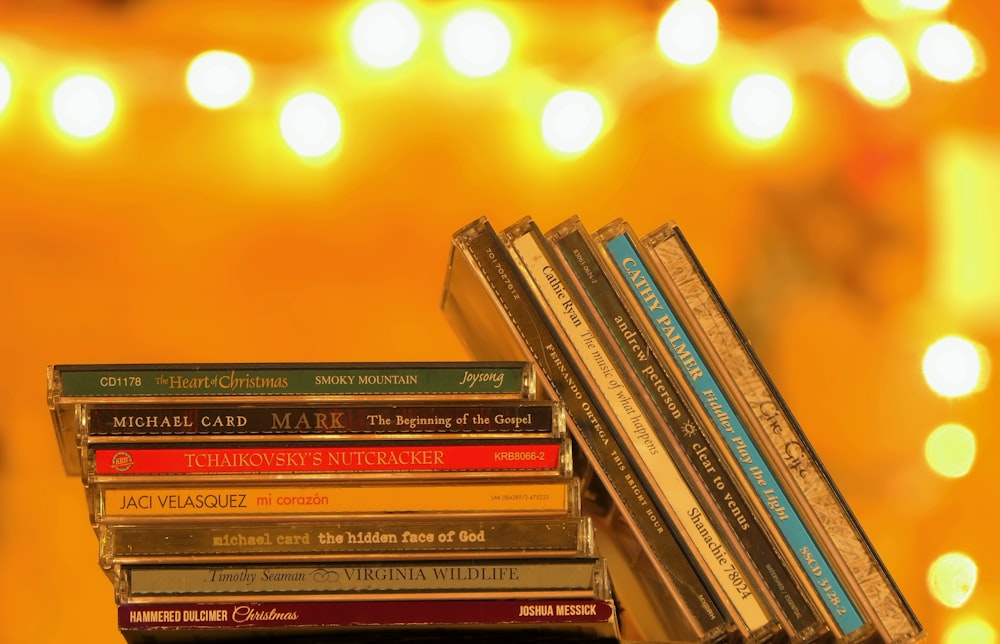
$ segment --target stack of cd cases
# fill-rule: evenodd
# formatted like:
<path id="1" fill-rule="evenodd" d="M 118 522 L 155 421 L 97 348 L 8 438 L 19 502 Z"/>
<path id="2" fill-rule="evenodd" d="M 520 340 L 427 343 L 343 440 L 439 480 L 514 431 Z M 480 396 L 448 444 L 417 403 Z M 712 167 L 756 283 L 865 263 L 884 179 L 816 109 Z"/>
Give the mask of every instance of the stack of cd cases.
<path id="1" fill-rule="evenodd" d="M 120 631 L 128 642 L 239 641 L 359 641 L 516 638 L 550 641 L 619 640 L 619 614 L 604 557 L 597 548 L 593 521 L 582 512 L 581 479 L 576 475 L 563 402 L 539 396 L 532 362 L 499 362 L 54 365 L 48 369 L 48 401 L 66 474 L 81 476 L 91 523 L 98 537 L 99 563 L 112 582 Z"/>
<path id="2" fill-rule="evenodd" d="M 922 639 L 925 633 L 675 222 L 669 222 L 640 238 L 622 218 L 589 232 L 575 216 L 544 232 L 527 216 L 498 231 L 482 216 L 454 233 L 441 309 L 475 359 L 527 359 L 537 367 L 543 397 L 564 401 L 585 513 L 595 522 L 600 550 L 609 563 L 624 627 L 648 640 L 695 642 L 834 642 L 848 644 L 904 644 Z"/>

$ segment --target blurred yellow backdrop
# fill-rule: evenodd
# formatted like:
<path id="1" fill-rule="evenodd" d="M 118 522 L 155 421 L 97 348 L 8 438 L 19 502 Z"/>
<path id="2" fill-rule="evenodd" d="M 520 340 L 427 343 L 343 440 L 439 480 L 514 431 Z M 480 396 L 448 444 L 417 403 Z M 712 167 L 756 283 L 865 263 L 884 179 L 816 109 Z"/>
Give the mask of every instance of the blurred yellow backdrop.
<path id="1" fill-rule="evenodd" d="M 0 114 L 0 533 L 0 642 L 118 642 L 112 587 L 100 569 L 80 481 L 64 475 L 45 402 L 45 366 L 52 363 L 234 361 L 452 360 L 468 357 L 438 310 L 452 232 L 485 214 L 499 228 L 530 214 L 544 230 L 577 213 L 591 229 L 623 216 L 642 234 L 673 218 L 681 226 L 934 643 L 967 619 L 983 618 L 1000 630 L 995 484 L 989 462 L 998 453 L 994 422 L 1000 410 L 995 384 L 959 399 L 932 394 L 920 372 L 924 350 L 941 335 L 960 333 L 1000 356 L 996 207 L 1000 174 L 996 80 L 993 71 L 1000 21 L 991 3 L 958 0 L 933 19 L 948 19 L 975 34 L 987 69 L 966 83 L 943 83 L 912 73 L 909 100 L 893 109 L 870 106 L 846 86 L 841 63 L 848 40 L 880 31 L 908 49 L 923 17 L 871 15 L 857 0 L 724 0 L 717 3 L 721 34 L 717 60 L 702 68 L 680 68 L 659 57 L 653 40 L 664 2 L 486 3 L 512 26 L 513 52 L 505 70 L 489 79 L 463 80 L 448 71 L 438 43 L 443 22 L 466 2 L 410 3 L 424 28 L 414 60 L 391 71 L 366 69 L 354 60 L 347 43 L 348 25 L 364 3 L 159 0 L 9 0 L 0 7 L 0 59 L 12 76 L 10 101 Z M 791 78 L 796 109 L 785 133 L 773 143 L 752 145 L 738 139 L 726 123 L 726 96 L 739 75 L 764 69 Z M 107 77 L 117 99 L 110 129 L 92 140 L 75 141 L 57 132 L 48 109 L 49 97 L 61 76 L 80 69 Z M 546 97 L 571 86 L 600 95 L 606 116 L 601 138 L 579 157 L 558 156 L 542 144 L 538 120 Z M 295 92 L 322 91 L 338 106 L 344 134 L 333 157 L 320 162 L 301 160 L 283 142 L 277 127 L 280 104 Z M 200 109 L 184 92 L 184 70 L 192 57 L 208 48 L 238 52 L 254 66 L 254 84 L 246 100 L 227 110 Z M 924 442 L 935 426 L 960 422 L 975 432 L 979 459 L 963 478 L 945 479 L 931 472 L 924 459 Z M 953 550 L 969 555 L 979 565 L 979 580 L 967 604 L 949 609 L 930 596 L 926 571 L 937 556 Z"/>

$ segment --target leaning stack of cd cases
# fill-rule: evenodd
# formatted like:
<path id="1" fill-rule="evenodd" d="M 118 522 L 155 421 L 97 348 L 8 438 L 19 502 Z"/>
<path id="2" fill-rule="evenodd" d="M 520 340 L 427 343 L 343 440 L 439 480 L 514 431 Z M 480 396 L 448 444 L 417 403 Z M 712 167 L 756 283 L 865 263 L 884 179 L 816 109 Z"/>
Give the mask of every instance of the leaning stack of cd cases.
<path id="1" fill-rule="evenodd" d="M 575 215 L 546 233 L 528 216 L 499 231 L 481 217 L 453 234 L 441 310 L 476 360 L 526 359 L 536 366 L 544 396 L 564 402 L 577 460 L 576 473 L 584 480 L 583 505 L 597 526 L 599 545 L 609 564 L 621 610 L 645 640 L 693 642 L 829 642 L 899 644 L 920 640 L 925 633 L 676 224 L 669 221 L 641 238 L 623 218 L 590 232 Z"/>
<path id="2" fill-rule="evenodd" d="M 81 475 L 92 525 L 98 536 L 100 564 L 112 581 L 120 631 L 128 642 L 237 641 L 358 641 L 440 637 L 445 640 L 528 637 L 547 641 L 618 640 L 619 618 L 605 559 L 597 550 L 593 522 L 584 515 L 563 403 L 538 397 L 535 366 L 523 360 L 482 362 L 57 365 L 48 369 L 48 401 L 67 474 Z"/>

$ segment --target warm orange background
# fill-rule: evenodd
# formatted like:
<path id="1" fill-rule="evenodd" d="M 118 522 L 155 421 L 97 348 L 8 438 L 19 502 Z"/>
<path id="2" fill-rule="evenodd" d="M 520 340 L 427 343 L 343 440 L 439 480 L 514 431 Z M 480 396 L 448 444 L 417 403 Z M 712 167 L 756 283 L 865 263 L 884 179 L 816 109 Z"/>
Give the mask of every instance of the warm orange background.
<path id="1" fill-rule="evenodd" d="M 910 22 L 867 18 L 855 0 L 718 2 L 723 42 L 717 62 L 699 71 L 671 68 L 651 48 L 662 2 L 494 3 L 513 26 L 516 47 L 509 67 L 496 79 L 462 82 L 446 71 L 436 43 L 442 22 L 460 3 L 416 5 L 424 23 L 424 44 L 407 67 L 380 73 L 361 70 L 351 59 L 344 32 L 361 3 L 9 0 L 0 6 L 0 57 L 15 75 L 12 100 L 0 117 L 0 514 L 0 643 L 118 642 L 112 588 L 98 567 L 81 484 L 62 470 L 45 402 L 45 367 L 49 363 L 227 361 L 450 360 L 468 357 L 438 310 L 451 233 L 482 214 L 501 227 L 529 214 L 545 229 L 576 213 L 593 229 L 620 215 L 644 233 L 672 217 L 680 224 L 935 643 L 960 618 L 993 617 L 1000 602 L 995 531 L 996 386 L 952 402 L 930 393 L 919 370 L 924 349 L 943 333 L 966 333 L 999 355 L 996 257 L 981 251 L 1000 241 L 979 238 L 974 219 L 968 253 L 939 234 L 956 215 L 953 181 L 977 181 L 968 205 L 995 234 L 999 87 L 992 70 L 963 85 L 933 82 L 914 73 L 911 100 L 892 111 L 871 107 L 846 90 L 838 62 L 846 39 L 872 31 L 888 32 L 905 44 Z M 749 146 L 734 138 L 722 117 L 734 76 L 766 62 L 793 77 L 798 109 L 784 138 L 771 146 Z M 55 132 L 45 105 L 57 79 L 77 68 L 108 76 L 118 95 L 118 116 L 108 132 L 94 141 L 74 144 Z M 539 109 L 562 83 L 601 93 L 609 113 L 605 134 L 591 150 L 576 159 L 557 158 L 538 141 Z M 277 134 L 279 103 L 301 89 L 322 90 L 339 106 L 345 127 L 338 155 L 325 164 L 295 158 Z M 183 75 L 189 58 L 206 49 L 236 50 L 256 65 L 256 85 L 247 100 L 229 111 L 197 109 L 184 94 Z M 968 477 L 950 481 L 932 474 L 923 461 L 923 439 L 942 422 L 962 422 L 977 432 L 980 458 Z M 980 582 L 966 607 L 948 610 L 931 599 L 924 580 L 929 563 L 948 550 L 965 552 L 979 562 Z M 979 37 L 987 62 L 1000 60 L 1000 21 L 988 2 L 955 0 L 947 16 Z M 975 262 L 971 279 L 984 286 L 959 306 L 935 277 L 961 258 Z"/>

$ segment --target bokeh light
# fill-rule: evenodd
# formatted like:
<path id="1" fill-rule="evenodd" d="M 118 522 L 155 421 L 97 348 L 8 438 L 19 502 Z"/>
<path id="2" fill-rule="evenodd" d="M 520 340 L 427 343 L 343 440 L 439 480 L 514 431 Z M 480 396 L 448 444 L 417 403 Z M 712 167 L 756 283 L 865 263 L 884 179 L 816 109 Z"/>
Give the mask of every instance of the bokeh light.
<path id="1" fill-rule="evenodd" d="M 414 55 L 421 38 L 421 28 L 416 16 L 403 4 L 394 0 L 380 0 L 365 7 L 353 22 L 350 39 L 355 53 L 360 60 L 375 68 L 389 68 L 398 66 L 406 62 Z"/>
<path id="2" fill-rule="evenodd" d="M 793 97 L 790 89 L 784 81 L 776 76 L 768 74 L 754 74 L 743 79 L 737 86 L 733 94 L 730 105 L 730 112 L 734 125 L 741 134 L 754 140 L 767 140 L 775 138 L 785 130 L 793 114 Z"/>
<path id="3" fill-rule="evenodd" d="M 542 131 L 544 142 L 556 151 L 573 154 L 581 152 L 588 148 L 599 136 L 603 127 L 603 111 L 599 102 L 592 94 L 578 90 L 566 90 L 553 97 L 545 106 L 542 117 Z"/>
<path id="4" fill-rule="evenodd" d="M 321 157 L 333 150 L 340 140 L 342 128 L 339 112 L 329 99 L 319 93 L 303 93 L 289 100 L 282 110 L 280 118 L 280 129 L 284 139 L 294 152 L 302 157 L 311 158 Z"/>
<path id="5" fill-rule="evenodd" d="M 968 394 L 980 387 L 980 378 L 983 373 L 979 350 L 971 341 L 958 336 L 946 336 L 932 344 L 925 353 L 922 366 L 923 374 L 930 389 L 943 396 L 954 397 Z"/>
<path id="6" fill-rule="evenodd" d="M 464 75 L 472 77 L 482 77 L 495 74 L 504 67 L 511 53 L 511 34 L 507 27 L 499 17 L 484 10 L 468 10 L 454 17 L 446 26 L 443 38 L 444 49 L 447 60 L 455 70 Z"/>
<path id="7" fill-rule="evenodd" d="M 908 0 L 861 0 L 860 4 L 865 11 L 873 18 L 880 20 L 889 20 L 901 17 L 906 8 L 905 5 Z"/>
<path id="8" fill-rule="evenodd" d="M 963 425 L 951 423 L 939 426 L 932 431 L 925 442 L 925 458 L 930 468 L 941 476 L 952 478 L 958 478 L 964 476 L 970 471 L 976 456 L 976 441 L 975 434 Z"/>
<path id="9" fill-rule="evenodd" d="M 905 7 L 909 9 L 913 9 L 930 12 L 943 10 L 950 4 L 950 0 L 902 0 Z"/>
<path id="10" fill-rule="evenodd" d="M 12 93 L 12 77 L 6 65 L 0 60 L 0 112 L 4 111 L 9 103 Z"/>
<path id="11" fill-rule="evenodd" d="M 909 81 L 904 62 L 898 51 L 886 38 L 879 36 L 869 36 L 855 43 L 850 49 L 846 58 L 846 74 L 853 87 L 870 102 L 877 106 L 888 107 L 897 106 L 906 100 L 909 95 Z"/>
<path id="12" fill-rule="evenodd" d="M 918 42 L 917 54 L 919 62 L 926 72 L 936 79 L 944 81 L 959 81 L 971 75 L 976 66 L 976 55 L 968 38 L 964 32 L 952 24 L 939 23 L 927 27 L 922 33 Z"/>
<path id="13" fill-rule="evenodd" d="M 942 555 L 932 563 L 928 571 L 927 580 L 928 588 L 932 596 L 943 605 L 953 608 L 960 607 L 965 604 L 974 591 L 978 573 L 978 567 L 970 557 L 961 553 L 953 552 Z"/>
<path id="14" fill-rule="evenodd" d="M 97 76 L 86 74 L 71 76 L 58 85 L 54 93 L 52 102 L 53 114 L 59 128 L 69 135 L 79 138 L 89 138 L 104 132 L 109 126 L 114 116 L 116 104 L 114 95 L 109 84 Z"/>
<path id="15" fill-rule="evenodd" d="M 657 41 L 660 51 L 669 59 L 680 64 L 689 65 L 701 64 L 709 59 L 716 49 L 718 42 L 718 15 L 713 5 L 706 0 L 679 0 L 669 7 L 660 19 L 657 34 Z"/>
<path id="16" fill-rule="evenodd" d="M 942 644 L 997 644 L 996 629 L 988 622 L 980 618 L 973 617 L 960 620 L 946 629 L 942 635 Z"/>
<path id="17" fill-rule="evenodd" d="M 195 57 L 188 67 L 186 79 L 187 90 L 195 102 L 210 109 L 220 109 L 234 105 L 247 95 L 252 85 L 253 73 L 247 61 L 237 54 L 221 51 L 207 51 Z"/>

